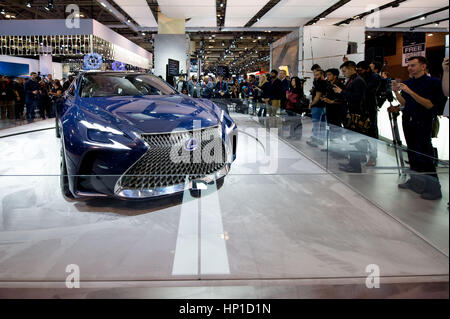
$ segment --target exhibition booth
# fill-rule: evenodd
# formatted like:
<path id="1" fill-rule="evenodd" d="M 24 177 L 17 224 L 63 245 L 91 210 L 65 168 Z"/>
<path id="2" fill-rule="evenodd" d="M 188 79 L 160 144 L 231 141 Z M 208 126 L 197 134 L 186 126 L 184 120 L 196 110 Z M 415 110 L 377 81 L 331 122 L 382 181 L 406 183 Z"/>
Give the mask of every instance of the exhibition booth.
<path id="1" fill-rule="evenodd" d="M 440 132 L 433 138 L 434 156 L 408 149 L 402 126 L 402 113 L 389 113 L 387 108 L 400 103 L 394 98 L 377 109 L 379 139 L 369 137 L 370 116 L 348 112 L 339 127 L 312 117 L 310 104 L 317 88 L 312 67 L 318 64 L 323 71 L 340 67 L 344 61 L 380 61 L 390 80 L 407 81 L 407 59 L 412 53 L 429 58 L 429 75 L 442 77 L 442 60 L 450 54 L 448 28 L 411 29 L 402 16 L 375 28 L 358 16 L 338 12 L 350 1 L 309 1 L 304 17 L 297 17 L 306 4 L 298 1 L 271 1 L 248 6 L 229 1 L 175 3 L 169 0 L 147 1 L 87 1 L 92 11 L 71 28 L 67 19 L 0 19 L 0 75 L 29 80 L 25 104 L 18 117 L 0 119 L 0 298 L 122 298 L 213 299 L 390 298 L 448 298 L 449 252 L 449 118 L 439 115 Z M 287 103 L 295 90 L 281 88 L 282 96 L 275 97 L 271 89 L 258 95 L 248 78 L 268 76 L 272 70 L 284 71 L 291 79 L 298 76 L 305 95 L 291 112 L 273 102 Z M 51 96 L 51 110 L 41 109 L 32 94 Z M 350 12 L 368 11 L 364 1 L 354 0 Z M 432 165 L 431 171 L 410 169 L 418 160 Z M 348 89 L 346 80 L 341 69 L 342 90 Z M 25 12 L 39 8 L 31 1 Z M 230 98 L 232 86 L 240 98 Z M 65 78 L 65 88 L 54 83 Z M 383 11 L 387 3 L 376 1 Z M 399 8 L 396 0 L 389 8 Z M 225 12 L 233 17 L 225 22 Z"/>

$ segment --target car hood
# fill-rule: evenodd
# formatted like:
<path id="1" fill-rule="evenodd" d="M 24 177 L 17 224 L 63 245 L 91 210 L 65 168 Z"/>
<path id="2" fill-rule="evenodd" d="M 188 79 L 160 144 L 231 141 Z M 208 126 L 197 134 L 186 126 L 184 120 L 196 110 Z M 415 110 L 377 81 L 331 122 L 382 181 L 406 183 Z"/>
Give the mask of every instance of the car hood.
<path id="1" fill-rule="evenodd" d="M 110 97 L 94 98 L 86 98 L 82 99 L 87 103 L 90 112 L 101 114 L 103 119 L 107 122 L 116 126 L 123 130 L 130 129 L 144 133 L 148 133 L 169 132 L 175 129 L 183 128 L 189 130 L 200 127 L 207 127 L 217 125 L 220 121 L 220 111 L 222 110 L 210 102 L 181 95 L 171 95 L 169 96 Z"/>

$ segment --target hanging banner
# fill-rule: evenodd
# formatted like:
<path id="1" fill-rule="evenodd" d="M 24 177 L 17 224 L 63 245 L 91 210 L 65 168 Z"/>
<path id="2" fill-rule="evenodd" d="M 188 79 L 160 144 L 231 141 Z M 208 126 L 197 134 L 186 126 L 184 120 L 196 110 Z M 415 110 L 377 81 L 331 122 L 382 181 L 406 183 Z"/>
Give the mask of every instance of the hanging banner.
<path id="1" fill-rule="evenodd" d="M 404 33 L 403 36 L 402 64 L 402 66 L 405 67 L 408 65 L 408 59 L 413 56 L 421 56 L 425 57 L 426 55 L 425 33 L 412 32 L 408 33 Z"/>

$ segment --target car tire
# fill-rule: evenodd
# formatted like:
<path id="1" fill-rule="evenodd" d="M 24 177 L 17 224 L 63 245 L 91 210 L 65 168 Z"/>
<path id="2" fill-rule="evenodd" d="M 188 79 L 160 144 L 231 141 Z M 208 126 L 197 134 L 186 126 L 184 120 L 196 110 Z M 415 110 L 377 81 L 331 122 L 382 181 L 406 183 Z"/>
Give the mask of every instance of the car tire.
<path id="1" fill-rule="evenodd" d="M 60 133 L 59 126 L 58 117 L 55 117 L 55 129 L 56 137 L 59 138 L 60 138 Z"/>
<path id="2" fill-rule="evenodd" d="M 70 199 L 73 199 L 74 197 L 69 187 L 69 183 L 67 170 L 66 163 L 63 145 L 61 148 L 61 154 L 60 175 L 60 185 L 63 196 Z"/>

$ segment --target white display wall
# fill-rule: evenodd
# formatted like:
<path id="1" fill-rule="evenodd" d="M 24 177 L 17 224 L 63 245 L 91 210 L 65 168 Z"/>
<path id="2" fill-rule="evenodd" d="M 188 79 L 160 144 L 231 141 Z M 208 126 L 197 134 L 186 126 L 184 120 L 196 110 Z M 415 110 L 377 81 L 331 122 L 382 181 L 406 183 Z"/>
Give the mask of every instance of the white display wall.
<path id="1" fill-rule="evenodd" d="M 302 61 L 299 64 L 299 73 L 304 77 L 310 77 L 305 84 L 305 92 L 307 95 L 312 87 L 313 77 L 311 70 L 312 65 L 319 64 L 323 70 L 330 68 L 339 68 L 343 61 L 343 57 L 346 56 L 351 60 L 357 63 L 364 60 L 365 42 L 365 26 L 307 26 L 300 29 L 300 44 L 302 44 L 303 49 L 299 58 Z M 347 54 L 348 42 L 353 42 L 357 43 L 357 54 Z"/>
<path id="2" fill-rule="evenodd" d="M 166 77 L 166 67 L 169 58 L 175 60 L 179 61 L 180 73 L 185 73 L 189 70 L 190 62 L 190 51 L 189 47 L 190 41 L 189 36 L 184 34 L 158 34 L 154 36 L 154 74 L 158 76 Z"/>

